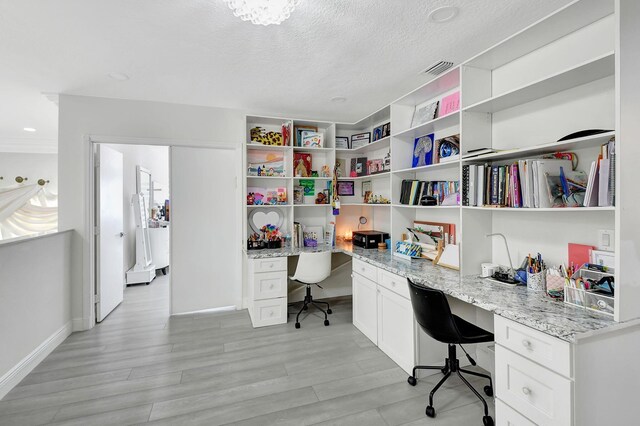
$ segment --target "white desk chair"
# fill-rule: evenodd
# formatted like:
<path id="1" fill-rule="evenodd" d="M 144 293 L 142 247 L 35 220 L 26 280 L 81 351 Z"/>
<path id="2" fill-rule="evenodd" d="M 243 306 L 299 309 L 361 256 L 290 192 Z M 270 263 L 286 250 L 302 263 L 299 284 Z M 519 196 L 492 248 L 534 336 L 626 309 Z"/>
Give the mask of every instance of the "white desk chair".
<path id="1" fill-rule="evenodd" d="M 302 312 L 308 309 L 308 305 L 312 304 L 325 314 L 324 326 L 329 326 L 329 321 L 327 315 L 332 313 L 329 304 L 326 302 L 313 300 L 311 293 L 311 286 L 316 285 L 321 288 L 318 284 L 330 276 L 331 272 L 331 251 L 300 253 L 298 262 L 294 276 L 289 277 L 294 283 L 306 286 L 306 294 L 301 308 L 296 317 L 295 328 L 300 328 L 299 317 Z M 327 310 L 322 309 L 318 304 L 326 305 Z"/>

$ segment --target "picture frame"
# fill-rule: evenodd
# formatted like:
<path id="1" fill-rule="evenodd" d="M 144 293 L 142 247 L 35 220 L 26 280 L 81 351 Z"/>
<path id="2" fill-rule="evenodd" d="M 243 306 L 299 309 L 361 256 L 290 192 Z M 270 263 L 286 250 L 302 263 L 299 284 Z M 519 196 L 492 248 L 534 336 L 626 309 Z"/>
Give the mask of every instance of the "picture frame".
<path id="1" fill-rule="evenodd" d="M 378 126 L 373 129 L 373 136 L 372 141 L 374 142 L 379 140 L 383 138 L 383 126 Z"/>
<path id="2" fill-rule="evenodd" d="M 357 149 L 363 147 L 367 145 L 371 142 L 371 132 L 364 132 L 366 133 L 361 133 L 352 135 L 351 138 L 351 149 Z"/>
<path id="3" fill-rule="evenodd" d="M 385 138 L 390 136 L 391 134 L 390 129 L 391 131 L 390 121 L 382 126 L 382 138 Z"/>
<path id="4" fill-rule="evenodd" d="M 371 192 L 372 190 L 372 180 L 362 181 L 362 193 L 364 194 L 367 192 Z"/>
<path id="5" fill-rule="evenodd" d="M 336 186 L 337 188 L 337 194 L 340 196 L 354 196 L 355 194 L 355 182 L 353 181 L 338 181 Z"/>
<path id="6" fill-rule="evenodd" d="M 350 149 L 350 144 L 349 137 L 337 136 L 335 138 L 335 148 L 338 149 Z"/>
<path id="7" fill-rule="evenodd" d="M 305 131 L 309 131 L 318 132 L 318 127 L 316 126 L 302 125 L 297 125 L 295 126 L 294 127 L 294 136 L 293 145 L 296 146 L 302 146 L 302 132 Z"/>
<path id="8" fill-rule="evenodd" d="M 436 118 L 438 113 L 439 101 L 438 101 L 416 105 L 414 113 L 412 120 L 411 127 L 414 127 L 423 124 Z"/>

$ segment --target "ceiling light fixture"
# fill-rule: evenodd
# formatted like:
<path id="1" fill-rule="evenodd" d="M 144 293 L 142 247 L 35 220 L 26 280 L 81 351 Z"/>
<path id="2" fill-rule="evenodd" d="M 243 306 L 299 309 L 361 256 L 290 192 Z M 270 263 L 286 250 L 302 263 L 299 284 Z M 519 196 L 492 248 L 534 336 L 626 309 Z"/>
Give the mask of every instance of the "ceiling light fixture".
<path id="1" fill-rule="evenodd" d="M 31 127 L 24 127 L 23 130 L 27 132 L 36 132 L 36 129 Z"/>
<path id="2" fill-rule="evenodd" d="M 225 0 L 229 7 L 233 10 L 234 16 L 241 18 L 244 22 L 250 20 L 253 24 L 266 26 L 274 24 L 278 25 L 285 20 L 289 18 L 291 14 L 300 0 Z"/>
<path id="3" fill-rule="evenodd" d="M 113 73 L 109 73 L 108 76 L 113 79 L 119 81 L 124 81 L 129 80 L 130 77 L 126 74 L 117 72 L 111 72 Z"/>
<path id="4" fill-rule="evenodd" d="M 330 98 L 331 102 L 338 103 L 342 103 L 346 102 L 347 99 L 345 97 L 339 96 L 335 96 L 337 97 Z"/>
<path id="5" fill-rule="evenodd" d="M 428 20 L 435 23 L 442 23 L 447 22 L 453 20 L 457 16 L 459 11 L 457 7 L 451 6 L 442 6 L 444 7 L 437 8 L 430 12 L 428 16 Z"/>

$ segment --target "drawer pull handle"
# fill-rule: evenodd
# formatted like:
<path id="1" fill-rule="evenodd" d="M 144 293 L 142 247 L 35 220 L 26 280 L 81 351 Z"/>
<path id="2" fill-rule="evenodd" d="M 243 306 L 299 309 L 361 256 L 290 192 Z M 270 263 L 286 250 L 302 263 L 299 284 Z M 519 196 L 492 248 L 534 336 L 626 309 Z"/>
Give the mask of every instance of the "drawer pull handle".
<path id="1" fill-rule="evenodd" d="M 273 267 L 275 266 L 272 262 L 269 267 L 271 268 L 275 268 Z"/>
<path id="2" fill-rule="evenodd" d="M 523 387 L 522 390 L 523 394 L 528 395 L 532 394 L 531 393 L 531 389 L 527 387 Z"/>
<path id="3" fill-rule="evenodd" d="M 274 284 L 271 284 L 269 287 L 269 289 L 273 289 L 274 288 Z"/>
<path id="4" fill-rule="evenodd" d="M 524 347 L 528 349 L 532 349 L 532 343 L 528 340 L 523 340 L 522 343 Z"/>

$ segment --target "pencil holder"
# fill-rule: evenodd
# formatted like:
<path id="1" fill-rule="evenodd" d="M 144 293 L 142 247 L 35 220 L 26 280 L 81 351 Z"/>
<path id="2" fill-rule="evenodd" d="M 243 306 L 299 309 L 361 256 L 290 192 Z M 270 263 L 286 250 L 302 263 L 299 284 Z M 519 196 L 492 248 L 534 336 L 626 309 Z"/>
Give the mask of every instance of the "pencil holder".
<path id="1" fill-rule="evenodd" d="M 537 273 L 531 273 L 527 272 L 527 289 L 531 291 L 545 291 L 545 270 Z"/>

